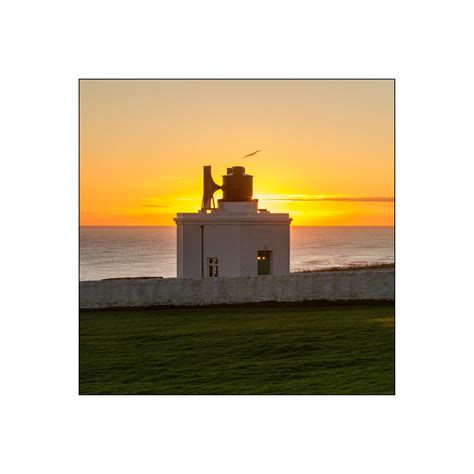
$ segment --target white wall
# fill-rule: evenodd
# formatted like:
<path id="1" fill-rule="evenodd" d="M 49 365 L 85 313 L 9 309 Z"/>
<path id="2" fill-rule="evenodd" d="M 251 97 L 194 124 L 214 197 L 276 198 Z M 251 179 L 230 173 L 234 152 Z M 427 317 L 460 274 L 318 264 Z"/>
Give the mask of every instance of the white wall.
<path id="1" fill-rule="evenodd" d="M 272 250 L 272 275 L 289 274 L 290 260 L 289 222 L 278 223 L 253 221 L 247 222 L 237 219 L 226 222 L 207 221 L 203 219 L 201 222 L 177 223 L 177 278 L 201 278 L 201 224 L 204 228 L 204 277 L 208 276 L 207 257 L 217 257 L 219 264 L 219 277 L 248 276 L 257 276 L 257 251 L 262 250 Z"/>
<path id="2" fill-rule="evenodd" d="M 86 309 L 120 307 L 175 306 L 193 306 L 219 304 L 233 304 L 272 301 L 281 302 L 315 301 L 322 300 L 334 301 L 349 300 L 394 300 L 394 269 L 389 269 L 334 271 L 306 273 L 295 273 L 290 275 L 199 279 L 146 279 L 87 281 L 80 282 L 80 308 Z"/>
<path id="3" fill-rule="evenodd" d="M 253 276 L 257 275 L 257 254 L 259 250 L 272 250 L 272 267 L 271 265 L 272 275 L 282 275 L 289 274 L 290 264 L 290 228 L 288 224 L 266 224 L 264 225 L 249 225 L 242 227 L 241 232 L 240 248 L 241 262 L 240 274 L 243 276 Z"/>
<path id="4" fill-rule="evenodd" d="M 199 223 L 185 225 L 177 224 L 177 278 L 201 278 L 201 227 Z"/>
<path id="5" fill-rule="evenodd" d="M 204 226 L 204 253 L 205 277 L 208 277 L 207 258 L 214 257 L 218 257 L 218 265 L 219 277 L 230 277 L 240 275 L 240 249 L 241 227 L 238 223 L 230 224 L 208 224 Z"/>
<path id="6" fill-rule="evenodd" d="M 250 276 L 257 276 L 257 251 L 262 250 L 272 250 L 272 275 L 279 275 L 288 274 L 290 266 L 290 250 L 289 229 L 291 219 L 287 213 L 273 213 L 258 210 L 258 200 L 247 202 L 227 202 L 219 201 L 219 208 L 209 212 L 201 211 L 194 213 L 178 213 L 175 219 L 177 226 L 177 278 L 201 278 L 202 262 L 204 266 L 204 278 L 208 275 L 208 258 L 213 257 L 218 258 L 218 267 L 219 277 Z M 203 236 L 203 253 L 201 249 L 201 225 L 204 229 Z"/>

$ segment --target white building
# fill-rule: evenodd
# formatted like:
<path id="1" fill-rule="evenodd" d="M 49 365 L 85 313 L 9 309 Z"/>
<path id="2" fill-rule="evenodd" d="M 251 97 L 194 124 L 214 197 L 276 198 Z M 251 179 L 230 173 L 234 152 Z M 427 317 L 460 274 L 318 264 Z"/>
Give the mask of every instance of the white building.
<path id="1" fill-rule="evenodd" d="M 218 186 L 212 179 L 209 166 L 204 166 L 204 194 L 201 210 L 196 213 L 178 213 L 175 219 L 177 226 L 177 278 L 197 278 L 268 275 L 280 275 L 289 273 L 290 257 L 290 225 L 291 219 L 287 213 L 271 213 L 264 209 L 258 209 L 258 200 L 253 198 L 253 177 L 246 174 L 244 167 L 236 166 L 227 169 L 227 174 L 223 176 L 223 186 Z M 215 207 L 213 193 L 218 189 L 223 189 L 223 198 L 218 200 L 218 207 Z"/>

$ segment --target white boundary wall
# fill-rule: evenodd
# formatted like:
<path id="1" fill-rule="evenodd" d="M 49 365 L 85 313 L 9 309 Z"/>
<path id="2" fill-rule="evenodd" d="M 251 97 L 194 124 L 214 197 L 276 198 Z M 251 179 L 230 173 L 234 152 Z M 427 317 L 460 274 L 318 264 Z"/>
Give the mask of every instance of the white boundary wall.
<path id="1" fill-rule="evenodd" d="M 175 278 L 157 279 L 124 279 L 80 282 L 80 309 L 89 309 L 121 307 L 178 306 L 191 306 L 225 304 L 236 304 L 260 302 L 295 302 L 324 300 L 333 301 L 356 300 L 394 300 L 394 286 L 395 280 L 394 269 L 382 269 L 353 270 L 300 273 L 277 276 L 235 277 L 208 279 L 179 279 Z"/>

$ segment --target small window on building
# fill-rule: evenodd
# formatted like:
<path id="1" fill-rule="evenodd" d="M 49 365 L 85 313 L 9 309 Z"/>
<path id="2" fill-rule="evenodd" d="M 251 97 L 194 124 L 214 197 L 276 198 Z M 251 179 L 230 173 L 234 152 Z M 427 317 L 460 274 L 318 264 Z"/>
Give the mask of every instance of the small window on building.
<path id="1" fill-rule="evenodd" d="M 218 258 L 214 257 L 210 257 L 209 259 L 208 257 L 208 276 L 211 277 L 218 277 Z"/>

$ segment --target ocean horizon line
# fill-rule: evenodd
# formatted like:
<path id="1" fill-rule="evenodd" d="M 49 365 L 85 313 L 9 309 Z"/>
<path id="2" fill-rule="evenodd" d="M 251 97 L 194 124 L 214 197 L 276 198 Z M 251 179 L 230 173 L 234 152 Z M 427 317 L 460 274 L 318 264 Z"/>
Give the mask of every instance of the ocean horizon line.
<path id="1" fill-rule="evenodd" d="M 308 227 L 315 228 L 313 227 L 332 228 L 394 228 L 394 225 L 291 225 L 292 228 L 299 227 Z M 177 226 L 173 225 L 80 225 L 79 228 L 102 228 L 106 227 L 113 228 L 128 228 L 165 227 L 173 228 Z"/>

